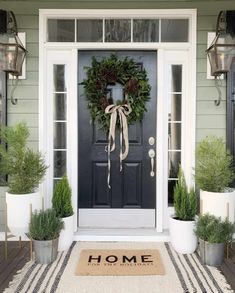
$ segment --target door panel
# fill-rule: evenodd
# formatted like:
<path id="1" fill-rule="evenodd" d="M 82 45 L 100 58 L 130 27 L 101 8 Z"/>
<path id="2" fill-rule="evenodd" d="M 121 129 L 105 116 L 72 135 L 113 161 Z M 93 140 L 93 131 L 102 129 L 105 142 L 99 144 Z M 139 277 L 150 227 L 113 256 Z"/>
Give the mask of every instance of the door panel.
<path id="1" fill-rule="evenodd" d="M 150 177 L 150 160 L 148 153 L 150 148 L 155 148 L 155 144 L 151 147 L 148 142 L 149 137 L 156 137 L 156 99 L 157 87 L 156 89 L 157 56 L 156 52 L 124 51 L 80 51 L 78 55 L 78 116 L 78 202 L 78 209 L 102 208 L 121 209 L 156 209 L 156 177 Z M 151 87 L 151 99 L 146 105 L 147 111 L 144 115 L 143 121 L 129 126 L 129 142 L 130 146 L 128 156 L 123 163 L 123 171 L 119 172 L 119 133 L 116 133 L 116 147 L 115 151 L 111 153 L 111 190 L 107 185 L 107 154 L 104 147 L 107 146 L 107 133 L 100 130 L 96 122 L 91 122 L 90 114 L 88 109 L 83 87 L 80 83 L 86 78 L 86 72 L 84 67 L 91 66 L 91 60 L 94 55 L 100 61 L 103 57 L 109 57 L 112 53 L 116 53 L 120 59 L 127 56 L 134 59 L 139 66 L 143 66 L 147 73 Z M 114 89 L 113 95 L 122 92 L 118 89 Z"/>

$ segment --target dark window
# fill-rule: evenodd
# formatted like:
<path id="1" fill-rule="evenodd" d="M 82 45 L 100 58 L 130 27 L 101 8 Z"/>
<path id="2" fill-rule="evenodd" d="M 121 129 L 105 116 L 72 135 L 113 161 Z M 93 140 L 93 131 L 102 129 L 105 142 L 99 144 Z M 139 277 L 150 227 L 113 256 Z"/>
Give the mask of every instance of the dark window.
<path id="1" fill-rule="evenodd" d="M 233 157 L 234 161 L 234 167 L 235 165 L 235 59 L 234 57 L 233 62 L 231 68 L 227 75 L 227 104 L 226 106 L 227 110 L 227 114 L 226 137 L 227 147 L 230 151 Z M 235 180 L 233 183 L 233 188 L 235 185 Z"/>
<path id="2" fill-rule="evenodd" d="M 4 72 L 0 72 L 0 125 L 6 125 L 6 74 Z M 6 178 L 0 176 L 0 185 L 3 185 L 5 181 Z M 1 140 L 0 142 L 1 144 Z"/>

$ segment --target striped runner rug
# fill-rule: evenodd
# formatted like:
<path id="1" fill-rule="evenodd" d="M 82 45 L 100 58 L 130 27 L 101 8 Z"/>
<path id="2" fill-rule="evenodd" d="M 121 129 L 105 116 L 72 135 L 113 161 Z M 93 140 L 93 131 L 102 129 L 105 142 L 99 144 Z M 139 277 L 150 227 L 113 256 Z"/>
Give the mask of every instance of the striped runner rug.
<path id="1" fill-rule="evenodd" d="M 223 275 L 216 268 L 202 265 L 199 257 L 197 253 L 190 255 L 182 255 L 178 254 L 174 251 L 169 243 L 126 243 L 122 242 L 118 243 L 114 242 L 75 242 L 71 245 L 70 249 L 59 254 L 56 261 L 52 264 L 48 265 L 37 264 L 31 261 L 25 265 L 22 270 L 18 272 L 9 286 L 4 292 L 7 293 L 25 293 L 34 292 L 47 293 L 51 292 L 66 293 L 179 293 L 187 292 L 192 293 L 200 292 L 207 293 L 221 293 L 234 292 L 227 283 Z M 84 249 L 158 249 L 160 253 L 165 269 L 166 275 L 142 276 L 76 276 L 75 271 L 77 266 L 79 254 Z"/>

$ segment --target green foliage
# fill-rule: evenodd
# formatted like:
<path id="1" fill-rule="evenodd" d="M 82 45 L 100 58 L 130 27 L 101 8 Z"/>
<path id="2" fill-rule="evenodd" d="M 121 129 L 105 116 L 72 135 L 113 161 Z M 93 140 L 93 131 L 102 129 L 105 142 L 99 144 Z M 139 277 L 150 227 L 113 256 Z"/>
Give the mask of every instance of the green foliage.
<path id="1" fill-rule="evenodd" d="M 44 162 L 44 160 L 40 152 L 34 151 L 30 149 L 26 146 L 27 139 L 29 136 L 29 131 L 27 127 L 24 123 L 20 123 L 13 127 L 0 127 L 0 140 L 7 144 L 7 149 L 2 145 L 0 145 L 0 168 L 1 172 L 0 176 L 4 176 L 8 175 L 8 180 L 9 192 L 15 194 L 25 194 L 34 192 L 38 187 L 39 184 L 42 180 L 45 174 L 47 167 Z"/>
<path id="2" fill-rule="evenodd" d="M 91 116 L 93 120 L 97 120 L 100 125 L 100 128 L 106 131 L 109 129 L 110 115 L 105 113 L 105 108 L 112 103 L 107 97 L 107 86 L 119 83 L 124 86 L 125 100 L 123 101 L 118 101 L 117 104 L 123 104 L 128 103 L 133 111 L 127 116 L 129 125 L 137 121 L 141 121 L 146 110 L 145 104 L 150 98 L 150 86 L 148 82 L 147 74 L 145 70 L 138 67 L 133 59 L 126 58 L 122 60 L 117 58 L 118 57 L 114 54 L 108 58 L 104 58 L 100 61 L 97 61 L 95 57 L 92 58 L 92 67 L 85 68 L 87 71 L 87 78 L 80 84 L 84 85 L 85 95 L 88 101 L 88 107 L 90 110 Z"/>
<path id="3" fill-rule="evenodd" d="M 235 225 L 230 222 L 226 219 L 225 221 L 222 221 L 220 217 L 216 217 L 212 215 L 206 214 L 204 215 L 200 215 L 197 221 L 195 233 L 199 238 L 210 243 L 228 243 L 232 241 L 233 239 L 233 235 L 235 231 Z"/>
<path id="4" fill-rule="evenodd" d="M 72 214 L 73 216 L 73 210 L 71 200 L 71 189 L 68 181 L 67 176 L 63 176 L 61 180 L 55 185 L 52 201 L 53 208 L 55 209 L 57 216 L 62 218 L 71 216 Z"/>
<path id="5" fill-rule="evenodd" d="M 222 138 L 218 138 L 214 136 L 209 136 L 201 141 L 198 146 L 196 152 L 196 159 L 195 178 L 197 186 L 201 189 L 205 191 L 214 192 L 223 192 L 226 186 L 227 188 L 234 178 L 234 171 L 232 165 L 232 157 L 226 149 L 225 145 Z"/>
<path id="6" fill-rule="evenodd" d="M 174 201 L 175 215 L 177 219 L 185 221 L 193 221 L 197 212 L 198 200 L 194 190 L 192 188 L 189 192 L 188 190 L 182 168 L 180 166 L 178 177 L 178 181 L 174 189 Z"/>
<path id="7" fill-rule="evenodd" d="M 62 219 L 56 216 L 56 211 L 53 209 L 48 209 L 44 211 L 35 211 L 32 215 L 32 217 L 30 222 L 29 229 L 30 237 L 35 240 L 52 240 L 58 238 L 61 230 L 63 229 L 64 225 Z"/>

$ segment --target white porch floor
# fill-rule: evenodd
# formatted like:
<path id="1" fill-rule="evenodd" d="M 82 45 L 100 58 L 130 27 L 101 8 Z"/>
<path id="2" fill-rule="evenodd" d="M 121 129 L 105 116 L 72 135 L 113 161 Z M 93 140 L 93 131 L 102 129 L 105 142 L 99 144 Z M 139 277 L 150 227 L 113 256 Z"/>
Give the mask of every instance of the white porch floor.
<path id="1" fill-rule="evenodd" d="M 158 232 L 154 229 L 112 229 L 90 229 L 78 228 L 77 232 L 75 232 L 74 239 L 76 241 L 117 241 L 150 242 L 166 242 L 170 241 L 169 230 L 164 230 L 164 231 L 160 233 Z"/>

